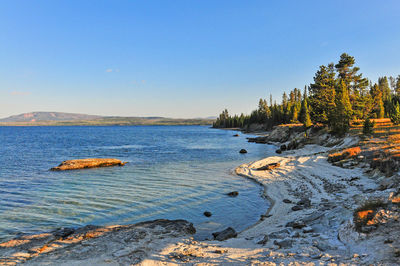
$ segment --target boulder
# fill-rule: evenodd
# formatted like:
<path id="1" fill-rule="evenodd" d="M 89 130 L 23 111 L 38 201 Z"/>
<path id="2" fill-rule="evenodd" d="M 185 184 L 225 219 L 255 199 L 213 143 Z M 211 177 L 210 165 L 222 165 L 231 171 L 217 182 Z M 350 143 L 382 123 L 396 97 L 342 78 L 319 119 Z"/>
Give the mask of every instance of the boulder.
<path id="1" fill-rule="evenodd" d="M 205 211 L 203 214 L 205 215 L 203 216 L 210 217 L 212 216 L 212 213 L 208 211 Z"/>
<path id="2" fill-rule="evenodd" d="M 248 138 L 247 137 L 248 141 L 248 142 L 252 142 L 261 144 L 265 144 L 268 143 L 268 137 L 264 136 L 260 136 L 262 137 Z"/>
<path id="3" fill-rule="evenodd" d="M 278 126 L 274 127 L 269 136 L 269 141 L 276 142 L 285 142 L 289 139 L 290 135 L 290 128 L 287 126 Z"/>
<path id="4" fill-rule="evenodd" d="M 247 150 L 243 149 L 242 149 L 238 152 L 242 154 L 248 153 L 247 152 Z"/>
<path id="5" fill-rule="evenodd" d="M 281 144 L 280 150 L 283 151 L 287 150 L 287 147 L 284 143 L 282 146 Z"/>
<path id="6" fill-rule="evenodd" d="M 289 229 L 285 228 L 285 229 L 271 233 L 267 236 L 271 239 L 282 239 L 288 237 L 291 232 Z"/>
<path id="7" fill-rule="evenodd" d="M 264 235 L 264 236 L 261 240 L 257 242 L 257 244 L 264 245 L 268 242 L 269 238 L 268 235 Z"/>
<path id="8" fill-rule="evenodd" d="M 307 198 L 303 198 L 296 204 L 299 205 L 304 206 L 306 208 L 310 208 L 311 206 L 311 200 Z"/>
<path id="9" fill-rule="evenodd" d="M 235 197 L 239 195 L 239 192 L 237 191 L 233 191 L 226 194 L 231 197 Z"/>
<path id="10" fill-rule="evenodd" d="M 298 146 L 297 142 L 294 140 L 290 142 L 287 147 L 288 150 L 292 150 L 297 148 Z"/>
<path id="11" fill-rule="evenodd" d="M 275 239 L 274 244 L 277 245 L 281 248 L 291 248 L 293 244 L 293 240 L 289 239 L 285 239 L 280 241 L 276 240 Z"/>
<path id="12" fill-rule="evenodd" d="M 303 233 L 310 233 L 314 231 L 314 229 L 312 228 L 313 227 L 307 226 L 303 228 Z"/>
<path id="13" fill-rule="evenodd" d="M 282 150 L 278 149 L 276 151 L 277 154 L 281 154 L 282 152 Z"/>
<path id="14" fill-rule="evenodd" d="M 88 158 L 86 159 L 79 159 L 63 161 L 59 166 L 51 168 L 50 170 L 55 171 L 72 170 L 90 168 L 104 167 L 117 166 L 122 166 L 126 164 L 126 162 L 123 162 L 117 159 L 109 158 Z"/>
<path id="15" fill-rule="evenodd" d="M 296 205 L 291 208 L 293 211 L 297 211 L 305 209 L 304 208 L 304 207 L 300 205 Z"/>
<path id="16" fill-rule="evenodd" d="M 57 238 L 61 238 L 63 239 L 69 236 L 75 232 L 75 229 L 73 228 L 62 228 L 58 229 L 54 231 L 53 230 L 53 235 Z"/>
<path id="17" fill-rule="evenodd" d="M 239 137 L 239 134 L 234 134 L 233 137 Z"/>
<path id="18" fill-rule="evenodd" d="M 236 237 L 237 236 L 237 232 L 231 227 L 229 227 L 224 230 L 219 232 L 216 232 L 212 233 L 213 236 L 215 240 L 222 241 L 232 238 Z"/>
<path id="19" fill-rule="evenodd" d="M 284 226 L 287 227 L 291 227 L 295 229 L 301 229 L 305 227 L 306 227 L 306 225 L 303 221 L 299 220 L 300 221 L 295 221 L 289 222 Z"/>

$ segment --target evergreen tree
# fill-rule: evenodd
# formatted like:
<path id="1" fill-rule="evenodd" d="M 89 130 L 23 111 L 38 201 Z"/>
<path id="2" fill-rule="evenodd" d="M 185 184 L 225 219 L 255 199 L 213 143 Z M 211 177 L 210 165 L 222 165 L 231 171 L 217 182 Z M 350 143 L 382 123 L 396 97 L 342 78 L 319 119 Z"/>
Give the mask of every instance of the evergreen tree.
<path id="1" fill-rule="evenodd" d="M 335 99 L 336 105 L 335 111 L 333 117 L 333 118 L 330 122 L 330 126 L 333 132 L 337 134 L 342 136 L 349 130 L 351 117 L 352 117 L 352 110 L 349 95 L 345 81 L 341 80 L 339 85 L 337 89 L 336 100 Z"/>
<path id="2" fill-rule="evenodd" d="M 314 79 L 314 83 L 310 84 L 310 89 L 309 87 L 310 95 L 309 101 L 311 108 L 311 117 L 312 121 L 319 123 L 328 124 L 328 122 L 332 117 L 335 106 L 335 97 L 336 93 L 335 88 L 335 71 L 334 66 L 332 63 L 327 66 L 322 65 L 319 69 L 315 75 Z"/>
<path id="3" fill-rule="evenodd" d="M 392 123 L 396 125 L 399 124 L 400 124 L 400 107 L 399 102 L 395 102 L 397 103 L 394 105 L 393 111 L 390 116 Z"/>
<path id="4" fill-rule="evenodd" d="M 384 118 L 385 111 L 384 109 L 384 105 L 382 97 L 383 93 L 382 92 L 377 84 L 375 84 L 371 87 L 370 92 L 372 98 L 373 106 L 372 110 L 375 115 L 374 116 L 374 117 L 379 118 Z"/>
<path id="5" fill-rule="evenodd" d="M 372 121 L 368 118 L 366 118 L 363 125 L 363 131 L 362 131 L 364 135 L 372 135 L 373 133 L 374 122 Z"/>
<path id="6" fill-rule="evenodd" d="M 271 93 L 270 95 L 270 106 L 272 109 L 273 105 L 273 98 Z"/>
<path id="7" fill-rule="evenodd" d="M 301 104 L 300 115 L 300 120 L 306 128 L 310 127 L 312 124 L 311 120 L 308 106 L 306 89 L 304 90 L 303 99 Z"/>
<path id="8" fill-rule="evenodd" d="M 389 85 L 389 84 L 388 80 L 386 76 L 378 78 L 378 84 L 379 88 L 382 93 L 382 95 L 383 101 L 387 101 L 389 99 L 391 92 Z"/>
<path id="9" fill-rule="evenodd" d="M 258 117 L 257 122 L 260 123 L 267 123 L 271 116 L 271 112 L 266 101 L 266 100 L 261 99 L 259 100 L 258 113 Z"/>
<path id="10" fill-rule="evenodd" d="M 297 123 L 298 121 L 298 112 L 299 112 L 296 105 L 292 105 L 291 108 L 290 114 L 291 120 L 290 118 L 290 123 Z"/>
<path id="11" fill-rule="evenodd" d="M 395 91 L 397 95 L 400 95 L 400 75 L 398 75 L 398 77 L 396 79 L 395 87 Z"/>
<path id="12" fill-rule="evenodd" d="M 343 53 L 340 57 L 338 64 L 334 65 L 338 73 L 338 79 L 343 80 L 349 92 L 350 102 L 354 108 L 353 113 L 356 118 L 361 119 L 363 115 L 364 104 L 363 106 L 364 101 L 363 96 L 365 95 L 365 91 L 368 85 L 368 80 L 362 77 L 362 74 L 357 73 L 360 69 L 354 66 L 355 62 L 355 58 L 345 53 Z"/>

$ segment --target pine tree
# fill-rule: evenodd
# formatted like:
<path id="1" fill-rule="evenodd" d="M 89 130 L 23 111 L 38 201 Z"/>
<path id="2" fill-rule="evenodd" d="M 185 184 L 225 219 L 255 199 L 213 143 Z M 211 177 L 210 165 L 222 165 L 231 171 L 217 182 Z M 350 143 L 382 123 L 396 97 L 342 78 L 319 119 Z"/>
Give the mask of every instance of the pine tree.
<path id="1" fill-rule="evenodd" d="M 362 77 L 362 74 L 357 73 L 360 69 L 354 66 L 355 62 L 355 58 L 345 53 L 343 53 L 340 57 L 338 64 L 334 65 L 338 73 L 338 79 L 343 80 L 349 92 L 350 101 L 353 107 L 354 107 L 353 114 L 355 118 L 362 119 L 364 106 L 363 104 L 364 102 L 363 96 L 367 93 L 365 91 L 368 85 L 368 80 Z"/>
<path id="2" fill-rule="evenodd" d="M 384 109 L 384 105 L 382 97 L 383 93 L 382 92 L 377 84 L 375 84 L 371 87 L 370 92 L 372 99 L 373 104 L 373 108 L 372 110 L 375 115 L 376 118 L 384 118 L 385 111 Z"/>
<path id="3" fill-rule="evenodd" d="M 379 88 L 382 93 L 383 102 L 384 101 L 390 100 L 389 99 L 391 92 L 388 80 L 386 76 L 378 78 L 378 84 Z"/>
<path id="4" fill-rule="evenodd" d="M 291 120 L 290 118 L 290 123 L 297 123 L 298 121 L 298 114 L 299 112 L 296 105 L 292 105 L 291 108 L 290 114 Z"/>
<path id="5" fill-rule="evenodd" d="M 393 111 L 390 117 L 393 124 L 398 125 L 396 124 L 400 124 L 400 107 L 399 102 L 395 102 L 397 103 L 394 105 Z"/>
<path id="6" fill-rule="evenodd" d="M 307 97 L 306 88 L 305 88 L 303 96 L 303 99 L 301 104 L 300 115 L 300 120 L 306 128 L 310 127 L 312 124 L 310 116 L 310 114 L 308 106 Z"/>
<path id="7" fill-rule="evenodd" d="M 333 118 L 330 122 L 330 126 L 333 132 L 341 136 L 343 136 L 349 130 L 351 117 L 352 117 L 352 110 L 349 95 L 345 81 L 341 80 L 339 85 L 337 89 L 336 100 L 336 106 Z"/>
<path id="8" fill-rule="evenodd" d="M 363 125 L 363 131 L 362 131 L 364 135 L 372 135 L 373 133 L 373 128 L 375 124 L 375 123 L 368 118 L 366 118 Z"/>
<path id="9" fill-rule="evenodd" d="M 322 65 L 319 69 L 315 75 L 314 79 L 314 83 L 310 85 L 309 91 L 310 91 L 309 103 L 311 107 L 311 118 L 313 122 L 327 124 L 332 117 L 335 106 L 335 93 L 336 95 L 335 86 L 335 72 L 333 63 L 327 66 Z"/>
<path id="10" fill-rule="evenodd" d="M 267 123 L 268 121 L 271 117 L 271 113 L 270 108 L 269 108 L 266 100 L 264 99 L 260 99 L 259 102 L 258 111 L 257 109 L 258 115 L 257 123 Z"/>
<path id="11" fill-rule="evenodd" d="M 400 75 L 398 75 L 397 79 L 396 77 L 395 90 L 397 95 L 400 95 Z"/>

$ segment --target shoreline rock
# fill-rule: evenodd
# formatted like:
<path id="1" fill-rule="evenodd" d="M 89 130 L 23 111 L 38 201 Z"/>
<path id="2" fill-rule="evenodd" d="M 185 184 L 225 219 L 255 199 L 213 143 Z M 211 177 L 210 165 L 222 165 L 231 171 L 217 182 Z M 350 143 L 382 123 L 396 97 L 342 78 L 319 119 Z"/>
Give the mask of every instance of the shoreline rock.
<path id="1" fill-rule="evenodd" d="M 34 235 L 25 235 L 0 244 L 0 264 L 12 265 L 26 263 L 36 265 L 102 265 L 106 263 L 121 265 L 129 265 L 139 263 L 156 251 L 157 246 L 165 245 L 166 241 L 177 241 L 176 239 L 193 235 L 196 231 L 192 223 L 184 220 L 175 220 L 160 219 L 129 225 L 96 226 L 90 225 L 75 229 L 68 228 L 62 228 L 49 233 L 45 233 Z"/>
<path id="2" fill-rule="evenodd" d="M 213 236 L 215 240 L 222 241 L 232 238 L 233 238 L 237 236 L 237 232 L 231 227 L 229 227 L 224 230 L 219 232 L 212 233 Z"/>

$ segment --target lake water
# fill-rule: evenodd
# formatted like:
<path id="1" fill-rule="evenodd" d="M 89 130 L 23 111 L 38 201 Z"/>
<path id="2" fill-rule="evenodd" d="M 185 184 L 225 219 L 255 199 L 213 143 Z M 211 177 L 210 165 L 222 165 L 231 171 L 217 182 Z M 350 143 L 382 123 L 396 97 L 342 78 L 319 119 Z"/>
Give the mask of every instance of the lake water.
<path id="1" fill-rule="evenodd" d="M 160 218 L 175 219 L 183 219 L 193 222 L 198 232 L 196 238 L 210 237 L 211 232 L 230 226 L 240 231 L 255 223 L 268 208 L 268 202 L 261 197 L 262 187 L 251 181 L 233 174 L 234 168 L 243 163 L 253 161 L 272 154 L 275 147 L 246 142 L 245 135 L 233 138 L 234 131 L 218 130 L 202 126 L 112 126 L 104 127 L 72 126 L 70 127 L 0 127 L 0 240 L 6 240 L 14 237 L 19 233 L 35 233 L 48 231 L 61 227 L 78 227 L 90 224 L 98 225 L 127 224 Z M 57 172 L 47 170 L 65 160 L 90 157 L 116 158 L 128 162 L 126 166 Z M 233 191 L 239 191 L 239 196 L 233 199 L 224 194 Z M 202 214 L 205 210 L 213 213 L 212 217 L 207 218 Z M 249 154 L 238 154 L 241 148 L 248 150 Z"/>

